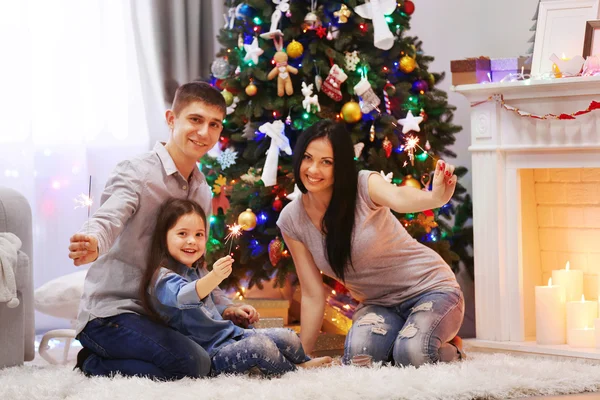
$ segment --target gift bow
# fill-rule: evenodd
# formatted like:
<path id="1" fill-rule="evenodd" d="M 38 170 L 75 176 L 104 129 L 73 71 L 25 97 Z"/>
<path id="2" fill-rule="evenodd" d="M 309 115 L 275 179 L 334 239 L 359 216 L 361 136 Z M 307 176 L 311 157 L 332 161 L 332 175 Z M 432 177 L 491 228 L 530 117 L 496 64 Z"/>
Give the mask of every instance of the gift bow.
<path id="1" fill-rule="evenodd" d="M 271 143 L 269 148 L 267 151 L 267 156 L 261 178 L 266 187 L 273 186 L 277 183 L 277 173 L 279 152 L 282 151 L 289 155 L 293 154 L 289 143 L 289 139 L 285 136 L 285 124 L 280 120 L 277 121 L 266 123 L 260 126 L 258 130 L 271 138 Z"/>

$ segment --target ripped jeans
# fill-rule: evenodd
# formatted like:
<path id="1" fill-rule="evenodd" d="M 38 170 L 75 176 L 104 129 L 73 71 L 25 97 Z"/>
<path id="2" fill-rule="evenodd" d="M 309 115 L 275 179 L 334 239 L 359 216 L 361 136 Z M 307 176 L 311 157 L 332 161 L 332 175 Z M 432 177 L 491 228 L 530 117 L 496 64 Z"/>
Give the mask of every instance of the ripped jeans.
<path id="1" fill-rule="evenodd" d="M 222 347 L 212 358 L 212 374 L 217 375 L 224 373 L 243 373 L 254 367 L 258 368 L 266 375 L 277 375 L 296 370 L 296 365 L 311 360 L 304 352 L 299 336 L 292 330 L 285 328 L 269 328 L 267 329 L 246 329 L 242 337 L 234 343 Z"/>
<path id="2" fill-rule="evenodd" d="M 456 346 L 448 343 L 458 332 L 464 318 L 464 299 L 460 289 L 449 288 L 424 293 L 393 307 L 370 305 L 365 306 L 355 313 L 352 326 L 346 338 L 343 360 L 344 364 L 359 364 L 355 361 L 369 359 L 373 362 L 392 362 L 398 366 L 418 366 L 428 363 L 456 361 L 462 357 Z"/>

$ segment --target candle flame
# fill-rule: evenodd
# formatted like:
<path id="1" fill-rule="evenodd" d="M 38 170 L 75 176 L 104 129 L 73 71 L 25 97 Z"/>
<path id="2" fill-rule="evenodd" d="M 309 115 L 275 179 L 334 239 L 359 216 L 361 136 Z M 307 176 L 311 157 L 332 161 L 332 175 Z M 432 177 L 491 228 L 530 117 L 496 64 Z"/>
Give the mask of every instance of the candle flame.
<path id="1" fill-rule="evenodd" d="M 566 53 L 562 53 L 561 59 L 567 61 L 565 60 L 569 60 L 568 59 L 565 54 Z"/>
<path id="2" fill-rule="evenodd" d="M 550 277 L 548 281 L 548 286 L 552 286 L 552 278 Z"/>
<path id="3" fill-rule="evenodd" d="M 565 269 L 568 270 L 570 270 L 570 261 L 567 261 Z"/>

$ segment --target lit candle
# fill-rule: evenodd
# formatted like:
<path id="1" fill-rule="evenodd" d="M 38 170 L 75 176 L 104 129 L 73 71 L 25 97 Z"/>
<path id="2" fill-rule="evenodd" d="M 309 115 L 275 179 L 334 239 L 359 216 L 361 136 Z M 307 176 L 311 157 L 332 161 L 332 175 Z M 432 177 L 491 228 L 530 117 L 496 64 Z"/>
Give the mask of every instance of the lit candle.
<path id="1" fill-rule="evenodd" d="M 595 320 L 598 316 L 598 301 L 586 301 L 583 295 L 581 297 L 581 301 L 571 301 L 566 303 L 567 317 L 567 344 L 574 347 L 590 347 L 581 345 L 581 341 L 586 344 L 585 340 L 590 333 L 580 332 L 583 330 L 590 330 L 590 326 L 594 326 Z M 595 331 L 592 335 L 595 341 Z"/>
<path id="2" fill-rule="evenodd" d="M 543 345 L 556 344 L 564 344 L 566 341 L 566 300 L 565 291 L 563 287 L 556 285 L 552 286 L 552 278 L 549 277 L 548 286 L 535 286 L 536 332 L 536 342 Z"/>
<path id="3" fill-rule="evenodd" d="M 552 270 L 552 280 L 554 284 L 565 288 L 566 302 L 579 300 L 583 294 L 583 271 L 579 270 L 570 270 L 570 262 L 567 262 L 565 269 L 557 270 Z"/>

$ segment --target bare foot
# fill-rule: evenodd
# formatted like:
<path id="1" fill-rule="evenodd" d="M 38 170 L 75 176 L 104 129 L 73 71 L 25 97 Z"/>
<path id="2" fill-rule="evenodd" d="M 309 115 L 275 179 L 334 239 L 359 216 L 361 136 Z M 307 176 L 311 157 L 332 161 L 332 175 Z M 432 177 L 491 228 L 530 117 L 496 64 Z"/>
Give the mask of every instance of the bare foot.
<path id="1" fill-rule="evenodd" d="M 323 367 L 332 365 L 333 358 L 326 356 L 325 357 L 321 357 L 315 358 L 309 361 L 299 364 L 296 365 L 299 367 L 309 369 Z"/>

